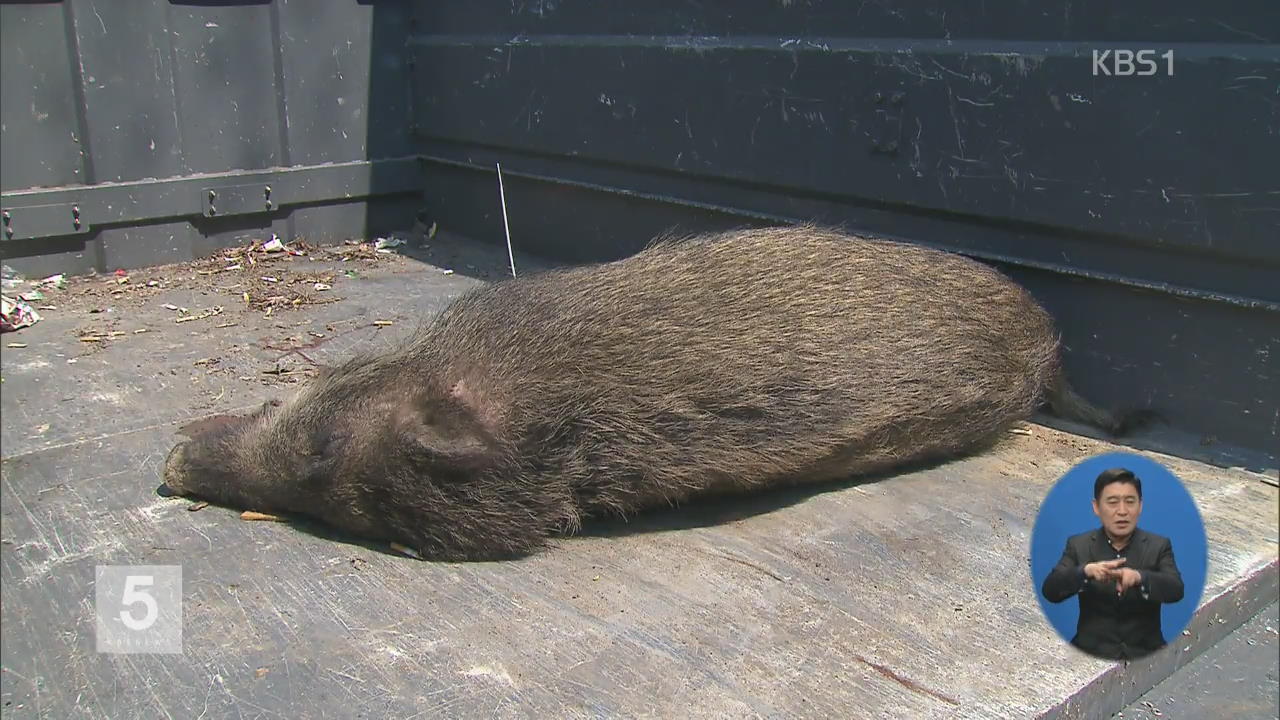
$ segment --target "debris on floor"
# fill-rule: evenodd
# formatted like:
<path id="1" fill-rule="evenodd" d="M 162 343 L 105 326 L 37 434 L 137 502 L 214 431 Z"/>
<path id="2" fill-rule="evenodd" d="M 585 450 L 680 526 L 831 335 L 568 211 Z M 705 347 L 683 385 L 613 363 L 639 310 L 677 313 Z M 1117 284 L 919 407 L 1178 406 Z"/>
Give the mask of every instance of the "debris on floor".
<path id="1" fill-rule="evenodd" d="M 148 331 L 147 327 L 129 327 L 127 323 L 144 304 L 154 303 L 173 312 L 173 322 L 189 328 L 219 329 L 241 325 L 244 313 L 256 313 L 265 320 L 308 306 L 344 301 L 343 284 L 373 276 L 386 269 L 395 272 L 411 259 L 397 249 L 415 243 L 399 232 L 368 240 L 348 240 L 337 246 L 316 247 L 299 238 L 287 243 L 274 233 L 267 239 L 221 249 L 194 260 L 173 264 L 72 275 L 59 273 L 40 278 L 25 277 L 10 266 L 3 266 L 3 332 L 17 331 L 55 315 L 66 317 L 88 316 L 94 322 L 76 326 L 73 335 L 86 353 L 95 353 L 114 343 Z M 310 371 L 282 370 L 260 377 L 265 381 L 295 383 Z M 7 343 L 12 347 L 25 347 L 28 343 Z"/>
<path id="2" fill-rule="evenodd" d="M 40 314 L 30 305 L 22 299 L 5 296 L 0 296 L 2 303 L 2 313 L 0 313 L 0 332 L 11 332 L 33 325 L 41 319 Z"/>
<path id="3" fill-rule="evenodd" d="M 195 314 L 182 314 L 174 320 L 177 324 L 191 321 L 200 320 L 219 315 L 225 310 L 220 306 L 216 306 Z"/>
<path id="4" fill-rule="evenodd" d="M 66 288 L 67 286 L 65 275 L 60 273 L 44 278 L 37 283 L 37 287 L 52 287 L 61 290 Z"/>

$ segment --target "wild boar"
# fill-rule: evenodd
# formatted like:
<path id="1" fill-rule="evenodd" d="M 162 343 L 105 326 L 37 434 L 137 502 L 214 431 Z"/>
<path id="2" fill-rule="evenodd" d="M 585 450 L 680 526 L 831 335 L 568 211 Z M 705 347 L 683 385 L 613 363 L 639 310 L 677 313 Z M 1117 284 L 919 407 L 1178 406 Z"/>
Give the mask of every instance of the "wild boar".
<path id="1" fill-rule="evenodd" d="M 250 416 L 212 421 L 170 452 L 161 489 L 243 509 L 309 516 L 359 537 L 401 543 L 428 558 L 454 560 L 516 557 L 540 550 L 551 536 L 576 531 L 585 517 L 628 514 L 712 494 L 835 480 L 978 452 L 1045 403 L 1057 414 L 1118 432 L 1121 420 L 1076 396 L 1063 376 L 1055 323 L 1026 290 L 989 266 L 955 254 L 805 225 L 659 239 L 637 254 L 614 262 L 559 269 L 481 286 L 461 297 L 403 344 L 387 352 L 358 357 L 326 372 L 291 398 L 267 404 Z"/>

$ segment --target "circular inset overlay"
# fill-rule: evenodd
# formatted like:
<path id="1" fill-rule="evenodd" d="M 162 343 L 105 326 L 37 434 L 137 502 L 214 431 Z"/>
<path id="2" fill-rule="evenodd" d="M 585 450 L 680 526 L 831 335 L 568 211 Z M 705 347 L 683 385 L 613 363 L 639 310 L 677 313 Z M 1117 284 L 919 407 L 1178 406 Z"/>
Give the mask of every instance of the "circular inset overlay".
<path id="1" fill-rule="evenodd" d="M 1076 465 L 1056 483 L 1042 502 L 1031 536 L 1030 568 L 1033 587 L 1043 613 L 1060 636 L 1070 643 L 1082 629 L 1082 646 L 1134 635 L 1133 625 L 1142 623 L 1143 603 L 1161 599 L 1175 584 L 1160 581 L 1156 565 L 1162 562 L 1166 579 L 1169 559 L 1157 560 L 1157 555 L 1171 555 L 1183 588 L 1179 600 L 1159 603 L 1159 632 L 1169 644 L 1186 628 L 1201 599 L 1207 575 L 1207 543 L 1202 519 L 1191 495 L 1171 471 L 1154 460 L 1134 453 L 1117 452 L 1095 456 Z M 1106 530 L 1132 531 L 1132 538 L 1147 538 L 1120 551 L 1151 582 L 1127 590 L 1122 603 L 1120 594 L 1110 595 L 1115 579 L 1081 581 L 1083 572 L 1073 576 L 1063 568 L 1047 586 L 1046 580 L 1057 567 L 1082 566 L 1092 560 L 1103 562 L 1116 557 L 1111 541 L 1124 535 L 1108 535 Z M 1134 484 L 1124 482 L 1124 470 L 1141 480 L 1140 503 L 1118 511 L 1125 494 L 1133 496 Z M 1095 481 L 1106 472 L 1108 481 L 1116 477 L 1099 507 L 1102 515 L 1095 512 Z M 1091 620 L 1080 627 L 1081 606 L 1087 604 Z M 1095 656 L 1110 657 L 1111 650 L 1094 652 L 1081 647 Z M 1128 648 L 1129 658 L 1149 653 Z M 1163 539 L 1168 539 L 1169 551 L 1151 549 L 1164 547 Z M 1045 597 L 1047 589 L 1058 601 Z"/>

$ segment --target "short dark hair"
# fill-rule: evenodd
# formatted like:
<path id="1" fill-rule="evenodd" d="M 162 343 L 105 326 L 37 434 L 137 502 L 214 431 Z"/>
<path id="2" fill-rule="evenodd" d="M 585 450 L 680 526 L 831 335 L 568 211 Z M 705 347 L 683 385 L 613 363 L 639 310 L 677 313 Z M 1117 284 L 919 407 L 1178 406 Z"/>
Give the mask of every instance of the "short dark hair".
<path id="1" fill-rule="evenodd" d="M 1105 470 L 1097 476 L 1094 486 L 1094 497 L 1095 501 L 1099 499 L 1104 488 L 1108 485 L 1114 483 L 1125 483 L 1132 484 L 1136 489 L 1139 500 L 1142 500 L 1142 487 L 1141 480 L 1130 470 L 1118 467 Z"/>

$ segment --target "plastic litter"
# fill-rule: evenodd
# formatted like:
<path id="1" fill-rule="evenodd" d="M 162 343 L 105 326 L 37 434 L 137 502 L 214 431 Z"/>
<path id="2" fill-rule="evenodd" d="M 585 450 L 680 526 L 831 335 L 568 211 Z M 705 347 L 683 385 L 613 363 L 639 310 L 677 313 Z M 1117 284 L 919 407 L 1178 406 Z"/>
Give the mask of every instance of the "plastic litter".
<path id="1" fill-rule="evenodd" d="M 49 276 L 41 280 L 37 283 L 37 287 L 50 286 L 55 287 L 58 289 L 66 289 L 66 284 L 65 275 L 60 273 L 58 274 Z"/>
<path id="2" fill-rule="evenodd" d="M 2 306 L 0 316 L 0 332 L 12 332 L 33 325 L 41 319 L 39 313 L 25 301 L 5 296 L 0 296 Z"/>
<path id="3" fill-rule="evenodd" d="M 392 236 L 393 237 L 380 237 L 375 240 L 373 248 L 377 251 L 389 253 L 391 248 L 399 247 L 405 244 L 405 240 L 401 238 Z"/>

